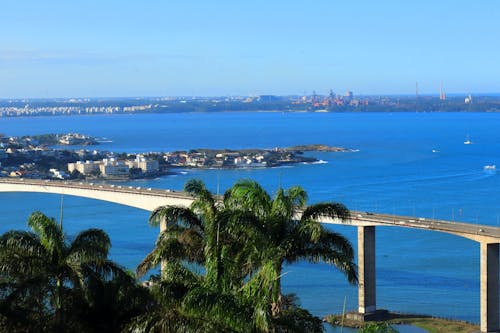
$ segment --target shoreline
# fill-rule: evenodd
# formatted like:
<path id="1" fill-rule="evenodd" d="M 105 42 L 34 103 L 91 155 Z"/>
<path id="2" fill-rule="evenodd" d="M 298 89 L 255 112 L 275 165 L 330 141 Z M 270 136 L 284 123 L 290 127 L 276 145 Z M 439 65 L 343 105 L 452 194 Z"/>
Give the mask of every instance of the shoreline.
<path id="1" fill-rule="evenodd" d="M 479 332 L 480 329 L 478 324 L 471 323 L 466 321 L 448 318 L 436 317 L 428 315 L 393 312 L 384 310 L 380 310 L 380 315 L 372 321 L 359 320 L 360 316 L 353 312 L 346 313 L 343 318 L 342 314 L 334 314 L 328 315 L 323 318 L 324 322 L 336 327 L 342 326 L 352 328 L 361 328 L 368 323 L 386 323 L 400 325 L 409 325 L 421 328 L 431 333 L 474 333 Z"/>

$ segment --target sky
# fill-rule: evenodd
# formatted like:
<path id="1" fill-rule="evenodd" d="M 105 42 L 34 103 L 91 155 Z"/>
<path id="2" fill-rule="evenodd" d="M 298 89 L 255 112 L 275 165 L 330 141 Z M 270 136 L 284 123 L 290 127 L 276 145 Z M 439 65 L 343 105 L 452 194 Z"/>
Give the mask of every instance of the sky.
<path id="1" fill-rule="evenodd" d="M 352 91 L 356 94 L 415 94 L 416 81 L 421 94 L 438 94 L 442 83 L 445 93 L 500 93 L 500 0 L 424 0 L 415 1 L 391 0 L 307 0 L 269 1 L 137 0 L 0 0 L 0 98 L 167 96 L 206 96 L 274 94 L 281 95 L 338 92 Z"/>

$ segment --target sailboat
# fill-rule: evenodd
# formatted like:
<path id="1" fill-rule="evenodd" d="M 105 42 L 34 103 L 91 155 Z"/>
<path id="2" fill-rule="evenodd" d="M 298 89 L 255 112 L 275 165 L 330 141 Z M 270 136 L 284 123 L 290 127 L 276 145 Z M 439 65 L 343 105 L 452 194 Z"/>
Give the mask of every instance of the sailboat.
<path id="1" fill-rule="evenodd" d="M 469 135 L 467 135 L 466 140 L 465 139 L 464 144 L 468 145 L 473 143 L 472 142 L 472 140 L 471 142 Z"/>

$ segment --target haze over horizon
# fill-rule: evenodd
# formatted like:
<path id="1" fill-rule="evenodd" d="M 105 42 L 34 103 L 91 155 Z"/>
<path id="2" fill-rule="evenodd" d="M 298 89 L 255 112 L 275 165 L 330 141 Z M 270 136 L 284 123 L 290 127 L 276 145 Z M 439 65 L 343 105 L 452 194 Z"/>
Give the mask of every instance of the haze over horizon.
<path id="1" fill-rule="evenodd" d="M 411 3 L 390 0 L 379 2 L 361 1 L 347 2 L 320 0 L 314 2 L 296 1 L 274 1 L 269 3 L 259 0 L 248 3 L 225 1 L 210 2 L 152 1 L 145 3 L 112 0 L 104 2 L 93 0 L 77 3 L 55 0 L 43 2 L 28 1 L 3 3 L 0 15 L 0 98 L 30 98 L 168 96 L 217 96 L 274 94 L 278 95 L 325 94 L 331 89 L 339 94 L 351 89 L 356 95 L 414 94 L 417 81 L 420 94 L 438 94 L 441 83 L 446 94 L 461 93 L 484 94 L 500 92 L 500 70 L 495 55 L 500 53 L 500 44 L 496 43 L 497 33 L 500 29 L 500 2 L 491 0 L 478 2 L 445 0 L 437 2 L 427 0 Z"/>

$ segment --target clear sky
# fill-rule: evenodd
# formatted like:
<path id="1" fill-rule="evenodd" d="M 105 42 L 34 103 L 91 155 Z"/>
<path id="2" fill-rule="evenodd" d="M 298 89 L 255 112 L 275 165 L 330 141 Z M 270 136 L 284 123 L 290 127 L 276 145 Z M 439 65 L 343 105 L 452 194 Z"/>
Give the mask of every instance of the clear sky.
<path id="1" fill-rule="evenodd" d="M 421 93 L 438 93 L 442 81 L 446 93 L 463 93 L 500 92 L 500 0 L 422 0 L 416 1 L 392 0 L 343 0 L 287 0 L 215 1 L 199 0 L 44 0 L 2 0 L 0 4 L 0 98 L 29 97 L 142 96 L 292 94 L 313 93 L 326 94 L 330 88 L 339 93 L 351 90 L 356 94 L 414 94 L 416 81 Z"/>

